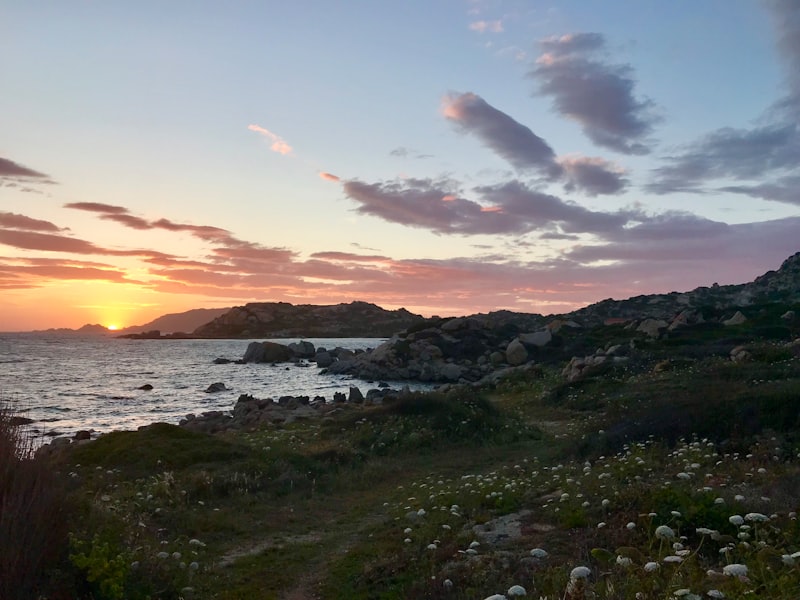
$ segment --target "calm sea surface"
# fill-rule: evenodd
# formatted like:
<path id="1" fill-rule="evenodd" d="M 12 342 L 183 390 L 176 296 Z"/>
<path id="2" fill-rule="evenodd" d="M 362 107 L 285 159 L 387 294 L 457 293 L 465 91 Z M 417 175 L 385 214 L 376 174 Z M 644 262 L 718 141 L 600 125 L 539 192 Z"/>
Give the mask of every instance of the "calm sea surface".
<path id="1" fill-rule="evenodd" d="M 343 376 L 321 375 L 315 364 L 307 366 L 256 364 L 212 364 L 215 358 L 241 359 L 250 340 L 134 340 L 68 335 L 0 334 L 0 398 L 20 414 L 34 420 L 33 427 L 41 434 L 72 434 L 81 429 L 92 429 L 99 432 L 127 429 L 158 421 L 176 423 L 187 414 L 215 410 L 230 410 L 241 393 L 263 398 L 276 398 L 286 395 L 324 396 L 329 402 L 337 391 L 348 393 L 350 385 L 358 385 L 364 393 L 377 385 Z M 309 339 L 316 347 L 360 349 L 375 348 L 382 339 Z M 223 382 L 230 390 L 218 393 L 205 393 L 205 389 L 214 382 Z M 154 386 L 150 392 L 136 389 L 146 384 Z M 272 340 L 285 343 L 299 340 Z"/>

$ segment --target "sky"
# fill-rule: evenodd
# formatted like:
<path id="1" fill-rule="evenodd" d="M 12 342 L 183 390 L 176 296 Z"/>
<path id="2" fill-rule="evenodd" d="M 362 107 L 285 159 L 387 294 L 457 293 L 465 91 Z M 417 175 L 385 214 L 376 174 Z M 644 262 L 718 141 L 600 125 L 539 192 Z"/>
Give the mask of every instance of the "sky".
<path id="1" fill-rule="evenodd" d="M 597 301 L 750 281 L 800 249 L 800 3 L 793 0 L 408 0 L 392 3 L 369 0 L 243 1 L 8 0 L 0 9 L 0 332 L 100 324 L 119 327 L 142 324 L 169 312 L 277 301 L 299 304 L 332 304 L 359 300 L 427 315 L 462 315 L 503 309 L 546 314 L 564 313 Z"/>

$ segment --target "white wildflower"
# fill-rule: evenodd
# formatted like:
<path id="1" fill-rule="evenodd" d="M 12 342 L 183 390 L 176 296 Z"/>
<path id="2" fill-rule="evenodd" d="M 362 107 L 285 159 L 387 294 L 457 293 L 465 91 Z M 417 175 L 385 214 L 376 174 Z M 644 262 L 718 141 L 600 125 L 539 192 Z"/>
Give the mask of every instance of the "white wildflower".
<path id="1" fill-rule="evenodd" d="M 748 569 L 746 565 L 738 563 L 733 563 L 723 567 L 723 574 L 729 576 L 733 576 L 740 577 L 748 575 Z"/>

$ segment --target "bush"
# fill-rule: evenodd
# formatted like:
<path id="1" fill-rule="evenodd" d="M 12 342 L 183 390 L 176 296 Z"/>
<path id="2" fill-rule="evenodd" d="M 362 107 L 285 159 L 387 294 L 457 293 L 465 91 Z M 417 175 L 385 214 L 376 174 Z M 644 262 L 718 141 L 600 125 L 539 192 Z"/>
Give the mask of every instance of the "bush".
<path id="1" fill-rule="evenodd" d="M 11 411 L 6 406 L 0 406 L 0 597 L 9 600 L 36 597 L 36 593 L 45 589 L 48 570 L 66 557 L 68 546 L 65 515 L 67 511 L 61 486 L 50 466 L 34 456 L 32 440 L 14 421 Z"/>

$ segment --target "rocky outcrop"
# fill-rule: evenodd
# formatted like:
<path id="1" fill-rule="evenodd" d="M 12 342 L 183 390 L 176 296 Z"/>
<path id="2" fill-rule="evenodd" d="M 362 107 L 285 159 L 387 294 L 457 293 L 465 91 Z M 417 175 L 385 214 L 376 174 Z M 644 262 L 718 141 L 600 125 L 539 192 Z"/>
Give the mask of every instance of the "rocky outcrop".
<path id="1" fill-rule="evenodd" d="M 432 319 L 396 335 L 372 351 L 349 359 L 341 358 L 326 369 L 332 373 L 348 373 L 364 379 L 409 380 L 445 383 L 475 383 L 498 369 L 526 364 L 536 359 L 539 353 L 546 350 L 553 337 L 542 316 L 501 311 L 500 312 L 450 319 Z"/>
<path id="2" fill-rule="evenodd" d="M 386 388 L 369 390 L 365 396 L 358 387 L 350 387 L 349 399 L 339 392 L 337 401 L 328 403 L 324 397 L 318 397 L 311 400 L 306 396 L 293 397 L 289 396 L 281 397 L 276 401 L 271 398 L 261 399 L 245 394 L 241 395 L 231 411 L 208 411 L 199 415 L 189 414 L 179 422 L 180 426 L 193 431 L 208 433 L 216 433 L 229 430 L 251 430 L 266 425 L 282 425 L 305 419 L 311 419 L 329 416 L 337 412 L 363 405 L 372 405 L 381 403 L 408 393 L 408 389 L 396 390 Z"/>
<path id="3" fill-rule="evenodd" d="M 367 302 L 353 302 L 348 304 L 328 305 L 294 305 L 287 303 L 253 303 L 233 308 L 210 322 L 194 330 L 192 336 L 211 338 L 239 338 L 342 337 L 387 337 L 424 320 L 422 316 L 413 314 L 404 309 L 389 311 Z"/>
<path id="4" fill-rule="evenodd" d="M 248 346 L 242 359 L 238 363 L 270 363 L 293 362 L 304 360 L 317 363 L 321 367 L 326 367 L 341 359 L 351 359 L 358 354 L 365 352 L 361 350 L 355 351 L 339 347 L 329 350 L 321 347 L 316 349 L 312 342 L 304 341 L 288 344 L 283 344 L 267 341 L 262 342 L 251 342 Z"/>

